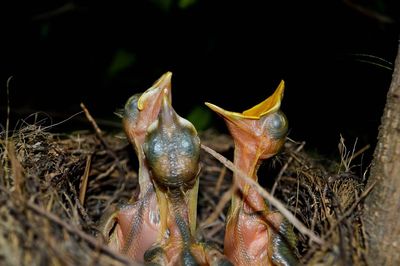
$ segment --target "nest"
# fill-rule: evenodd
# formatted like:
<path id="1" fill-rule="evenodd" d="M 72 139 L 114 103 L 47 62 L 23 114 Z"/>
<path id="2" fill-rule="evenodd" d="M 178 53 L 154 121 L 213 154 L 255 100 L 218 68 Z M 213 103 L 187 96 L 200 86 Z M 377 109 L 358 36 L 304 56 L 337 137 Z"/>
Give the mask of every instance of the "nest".
<path id="1" fill-rule="evenodd" d="M 0 146 L 0 265 L 125 265 L 130 263 L 125 257 L 110 250 L 95 237 L 100 216 L 107 207 L 116 202 L 130 199 L 137 189 L 137 160 L 130 144 L 115 135 L 103 132 L 92 122 L 94 130 L 62 134 L 50 133 L 42 124 L 28 124 L 11 134 L 1 133 Z M 309 265 L 365 265 L 365 246 L 363 226 L 360 216 L 361 202 L 369 190 L 364 187 L 365 181 L 362 176 L 354 174 L 351 163 L 355 153 L 348 153 L 342 144 L 342 155 L 337 162 L 324 160 L 305 152 L 305 144 L 288 140 L 280 154 L 272 160 L 267 161 L 263 167 L 268 170 L 259 174 L 259 179 L 274 181 L 265 188 L 284 204 L 305 227 L 319 238 L 319 242 L 295 227 L 298 237 L 297 252 L 302 263 Z M 211 241 L 222 247 L 227 209 L 229 205 L 232 172 L 207 152 L 202 150 L 198 213 L 198 237 Z M 227 158 L 232 158 L 233 145 L 230 136 L 210 130 L 200 133 L 202 143 Z"/>

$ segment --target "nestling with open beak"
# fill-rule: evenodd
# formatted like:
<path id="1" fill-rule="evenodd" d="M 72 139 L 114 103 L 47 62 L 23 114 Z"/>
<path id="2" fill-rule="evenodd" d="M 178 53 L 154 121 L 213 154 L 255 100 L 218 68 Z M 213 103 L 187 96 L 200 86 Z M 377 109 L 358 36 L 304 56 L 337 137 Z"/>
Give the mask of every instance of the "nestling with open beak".
<path id="1" fill-rule="evenodd" d="M 148 129 L 143 148 L 158 195 L 163 193 L 164 202 L 160 202 L 162 211 L 161 220 L 165 216 L 168 237 L 159 242 L 146 252 L 145 257 L 146 262 L 153 265 L 231 265 L 218 250 L 204 243 L 197 242 L 195 238 L 197 201 L 199 178 L 199 172 L 200 140 L 193 125 L 175 113 L 167 96 L 164 97 L 160 113 L 158 118 Z"/>
<path id="2" fill-rule="evenodd" d="M 156 194 L 152 183 L 151 176 L 142 148 L 148 128 L 158 117 L 163 99 L 170 99 L 171 95 L 171 72 L 167 72 L 156 81 L 153 86 L 141 94 L 136 94 L 129 98 L 125 105 L 123 117 L 123 127 L 128 139 L 132 144 L 137 154 L 139 166 L 138 176 L 140 193 L 137 199 L 132 198 L 130 202 L 121 206 L 113 205 L 103 216 L 100 223 L 100 231 L 107 244 L 114 249 L 126 255 L 134 261 L 143 262 L 145 251 L 152 246 L 155 242 L 159 241 L 164 237 L 165 233 L 162 229 L 162 222 L 160 218 L 160 209 L 157 200 Z"/>
<path id="3" fill-rule="evenodd" d="M 234 182 L 238 188 L 232 197 L 230 209 L 228 215 L 224 243 L 224 253 L 233 264 L 238 266 L 251 265 L 298 265 L 297 259 L 293 252 L 295 238 L 292 228 L 280 213 L 270 211 L 268 205 L 261 195 L 249 185 L 234 175 Z M 282 81 L 274 93 L 268 98 L 259 104 L 241 113 L 227 111 L 215 105 L 208 103 L 206 105 L 223 117 L 233 138 L 235 146 L 234 155 L 234 163 L 236 167 L 257 181 L 257 171 L 262 161 L 275 155 L 283 145 L 288 131 L 288 122 L 286 117 L 280 109 L 280 105 L 284 90 L 284 82 Z"/>

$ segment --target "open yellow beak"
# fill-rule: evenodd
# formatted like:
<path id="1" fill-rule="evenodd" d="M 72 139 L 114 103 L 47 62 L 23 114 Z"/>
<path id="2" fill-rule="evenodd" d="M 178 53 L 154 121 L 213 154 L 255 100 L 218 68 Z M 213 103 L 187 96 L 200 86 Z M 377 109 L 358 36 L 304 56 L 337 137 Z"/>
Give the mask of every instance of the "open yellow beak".
<path id="1" fill-rule="evenodd" d="M 205 104 L 211 109 L 229 120 L 233 121 L 239 119 L 252 119 L 257 120 L 261 117 L 269 113 L 277 111 L 280 107 L 284 92 L 284 81 L 282 80 L 275 91 L 272 95 L 262 102 L 249 109 L 242 112 L 242 113 L 227 111 L 213 104 L 206 102 Z"/>
<path id="2" fill-rule="evenodd" d="M 138 101 L 138 109 L 141 111 L 146 108 L 147 103 L 154 101 L 153 99 L 157 99 L 160 103 L 161 106 L 161 102 L 165 94 L 166 95 L 168 96 L 169 101 L 171 101 L 171 84 L 172 72 L 167 72 L 161 76 L 153 85 L 142 94 Z M 156 107 L 157 111 L 158 113 L 159 108 L 157 108 Z"/>

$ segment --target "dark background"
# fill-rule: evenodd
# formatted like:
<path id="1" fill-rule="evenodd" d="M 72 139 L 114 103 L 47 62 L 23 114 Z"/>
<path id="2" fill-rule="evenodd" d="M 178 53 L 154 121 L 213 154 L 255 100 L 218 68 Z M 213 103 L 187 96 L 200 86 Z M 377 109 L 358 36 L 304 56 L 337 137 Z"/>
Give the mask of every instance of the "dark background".
<path id="1" fill-rule="evenodd" d="M 301 1 L 144 0 L 138 1 L 59 1 L 36 1 L 1 4 L 0 93 L 1 125 L 6 125 L 6 81 L 12 75 L 10 86 L 11 125 L 35 112 L 45 112 L 56 123 L 80 111 L 79 102 L 84 102 L 103 128 L 109 130 L 118 129 L 119 120 L 112 112 L 122 107 L 129 96 L 145 90 L 165 71 L 173 71 L 173 104 L 178 113 L 191 119 L 201 129 L 213 127 L 225 133 L 225 126 L 221 119 L 207 110 L 202 103 L 209 101 L 229 110 L 242 111 L 261 101 L 271 94 L 282 78 L 287 84 L 282 108 L 290 120 L 290 138 L 307 142 L 306 147 L 328 155 L 335 155 L 341 133 L 350 147 L 358 137 L 358 149 L 367 144 L 375 145 L 377 131 L 391 78 L 392 68 L 398 45 L 399 33 L 400 6 L 397 0 Z M 52 130 L 58 131 L 73 130 L 90 127 L 82 114 Z"/>

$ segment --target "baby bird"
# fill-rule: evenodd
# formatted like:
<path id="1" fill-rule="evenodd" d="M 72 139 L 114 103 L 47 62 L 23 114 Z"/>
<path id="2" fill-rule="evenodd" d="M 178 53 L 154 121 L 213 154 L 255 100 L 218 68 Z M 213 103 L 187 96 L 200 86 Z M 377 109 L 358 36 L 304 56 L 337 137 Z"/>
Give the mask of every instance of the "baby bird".
<path id="1" fill-rule="evenodd" d="M 151 176 L 142 147 L 144 142 L 148 127 L 157 119 L 163 99 L 170 99 L 171 95 L 171 72 L 168 72 L 163 75 L 147 90 L 141 94 L 136 94 L 129 98 L 124 107 L 123 122 L 123 127 L 128 139 L 135 149 L 138 159 L 139 167 L 138 176 L 140 193 L 136 199 L 132 198 L 130 202 L 118 206 L 114 205 L 104 213 L 100 223 L 100 231 L 107 244 L 115 250 L 126 255 L 134 261 L 139 262 L 144 262 L 144 252 L 156 242 L 161 240 L 165 233 L 162 229 L 162 223 L 160 217 L 160 209 L 152 182 Z"/>
<path id="2" fill-rule="evenodd" d="M 295 238 L 291 227 L 283 218 L 280 213 L 271 211 L 262 196 L 248 184 L 238 178 L 235 173 L 234 181 L 239 189 L 232 195 L 231 205 L 228 215 L 224 243 L 224 253 L 235 266 L 255 265 L 265 266 L 272 265 L 297 265 L 297 259 L 293 252 Z M 224 119 L 233 138 L 235 146 L 234 155 L 234 163 L 236 167 L 257 181 L 257 171 L 262 161 L 275 155 L 283 145 L 288 131 L 288 122 L 286 117 L 280 109 L 280 105 L 284 90 L 284 82 L 282 81 L 274 93 L 267 99 L 253 107 L 241 113 L 227 111 L 213 104 L 205 103 L 208 107 L 219 114 Z"/>
<path id="3" fill-rule="evenodd" d="M 178 115 L 172 107 L 168 98 L 164 96 L 160 113 L 158 118 L 148 129 L 143 148 L 157 192 L 164 195 L 165 202 L 160 204 L 166 209 L 166 223 L 168 236 L 145 253 L 145 259 L 148 264 L 158 265 L 231 265 L 218 250 L 204 243 L 200 243 L 195 239 L 197 199 L 200 169 L 199 165 L 200 147 L 200 140 L 194 127 L 191 123 Z"/>

